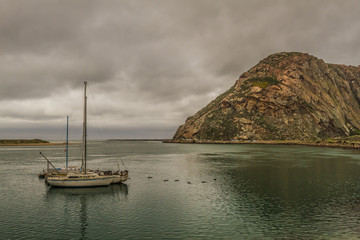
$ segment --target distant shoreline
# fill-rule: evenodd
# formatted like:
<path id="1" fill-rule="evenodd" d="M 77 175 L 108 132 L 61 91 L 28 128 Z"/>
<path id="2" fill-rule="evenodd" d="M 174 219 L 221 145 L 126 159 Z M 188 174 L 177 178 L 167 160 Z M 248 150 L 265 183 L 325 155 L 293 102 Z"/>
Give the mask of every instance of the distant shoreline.
<path id="1" fill-rule="evenodd" d="M 165 142 L 171 140 L 169 139 L 109 139 L 105 141 L 158 141 Z"/>
<path id="2" fill-rule="evenodd" d="M 61 145 L 65 145 L 65 143 L 52 143 L 48 142 L 50 143 L 17 143 L 19 144 L 14 143 L 10 143 L 6 144 L 0 143 L 0 147 L 3 146 L 44 146 Z"/>
<path id="3" fill-rule="evenodd" d="M 219 141 L 197 140 L 184 140 L 180 141 L 176 140 L 167 140 L 163 142 L 166 143 L 171 143 L 194 144 L 252 144 L 275 145 L 297 145 L 308 146 L 321 147 L 340 148 L 347 149 L 360 150 L 360 142 L 349 142 L 341 140 L 335 141 L 337 140 L 332 140 L 328 142 L 324 141 L 311 141 L 289 140 L 251 140 L 245 141 L 247 140 L 237 141 Z"/>
<path id="4" fill-rule="evenodd" d="M 224 141 L 216 140 L 218 141 L 202 140 L 195 140 L 191 139 L 187 140 L 160 139 L 159 139 L 110 139 L 105 141 L 160 141 L 164 143 L 169 143 L 192 144 L 251 144 L 274 145 L 295 145 L 306 146 L 321 147 L 338 148 L 347 149 L 360 150 L 360 141 L 355 142 L 351 142 L 344 140 L 338 140 L 334 139 L 326 141 L 312 141 L 290 140 L 252 140 L 230 141 Z M 0 140 L 0 147 L 3 146 L 48 146 L 65 145 L 65 142 L 50 142 L 41 140 L 41 142 L 30 140 Z M 70 143 L 70 145 L 76 144 L 78 143 Z"/>
<path id="5" fill-rule="evenodd" d="M 23 139 L 9 139 L 11 140 L 5 139 L 7 140 L 0 139 L 0 147 L 3 146 L 51 146 L 62 145 L 66 145 L 66 143 L 64 142 L 51 142 L 38 139 L 29 140 Z M 162 142 L 170 140 L 168 139 L 109 139 L 107 140 L 100 140 L 105 142 L 110 141 L 108 142 L 115 141 L 133 141 L 131 142 L 138 141 L 155 141 Z M 80 143 L 75 142 L 70 142 L 69 145 L 80 144 L 82 143 L 78 142 Z M 95 140 L 93 141 L 97 141 L 99 140 Z"/>

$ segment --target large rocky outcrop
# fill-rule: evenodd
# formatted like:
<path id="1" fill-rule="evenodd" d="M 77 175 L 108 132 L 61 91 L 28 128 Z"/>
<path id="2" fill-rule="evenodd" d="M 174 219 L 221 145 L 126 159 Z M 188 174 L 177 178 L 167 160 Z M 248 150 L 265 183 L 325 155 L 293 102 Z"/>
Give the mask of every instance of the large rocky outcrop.
<path id="1" fill-rule="evenodd" d="M 309 140 L 348 136 L 360 130 L 360 67 L 331 64 L 327 64 L 322 60 L 310 55 L 302 53 L 287 53 L 283 52 L 271 55 L 249 70 L 241 75 L 234 86 L 211 102 L 206 107 L 187 119 L 184 125 L 180 126 L 174 136 L 173 141 L 196 141 L 207 140 L 211 141 L 254 140 Z"/>

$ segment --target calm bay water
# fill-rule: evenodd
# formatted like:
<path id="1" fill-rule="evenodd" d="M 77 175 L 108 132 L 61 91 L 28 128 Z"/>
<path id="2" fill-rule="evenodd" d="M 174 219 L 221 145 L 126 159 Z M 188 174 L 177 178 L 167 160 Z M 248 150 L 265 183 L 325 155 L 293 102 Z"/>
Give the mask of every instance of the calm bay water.
<path id="1" fill-rule="evenodd" d="M 360 152 L 349 150 L 293 146 L 249 145 L 211 145 L 165 144 L 158 142 L 90 142 L 89 147 L 89 159 L 88 164 L 92 169 L 101 168 L 116 169 L 118 161 L 122 169 L 121 159 L 130 173 L 130 179 L 126 184 L 107 187 L 84 189 L 57 189 L 46 186 L 43 180 L 38 179 L 37 173 L 47 165 L 39 154 L 41 150 L 57 167 L 63 167 L 65 160 L 64 146 L 28 147 L 0 147 L 0 201 L 1 205 L 0 224 L 0 239 L 207 239 L 360 239 Z M 71 157 L 69 165 L 80 165 L 80 145 L 71 145 L 69 153 Z"/>

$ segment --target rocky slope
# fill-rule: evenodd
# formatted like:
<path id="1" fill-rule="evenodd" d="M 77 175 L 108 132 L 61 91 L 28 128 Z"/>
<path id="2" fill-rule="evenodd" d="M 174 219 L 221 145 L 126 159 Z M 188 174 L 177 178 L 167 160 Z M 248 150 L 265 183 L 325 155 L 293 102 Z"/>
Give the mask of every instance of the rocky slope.
<path id="1" fill-rule="evenodd" d="M 230 89 L 211 102 L 204 108 L 186 120 L 185 124 L 179 127 L 173 138 L 174 142 L 200 141 L 209 141 L 264 140 L 310 140 L 349 136 L 359 131 L 360 127 L 360 67 L 331 64 L 327 64 L 322 60 L 304 53 L 287 53 L 283 52 L 271 55 L 243 74 Z"/>

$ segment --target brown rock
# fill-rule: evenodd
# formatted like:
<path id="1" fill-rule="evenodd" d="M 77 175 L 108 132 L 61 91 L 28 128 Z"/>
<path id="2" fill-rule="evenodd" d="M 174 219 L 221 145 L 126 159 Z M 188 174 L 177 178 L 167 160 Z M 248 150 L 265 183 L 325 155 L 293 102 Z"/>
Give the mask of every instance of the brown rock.
<path id="1" fill-rule="evenodd" d="M 245 139 L 258 140 L 305 140 L 347 136 L 352 132 L 360 129 L 360 67 L 331 64 L 327 64 L 322 60 L 310 55 L 302 53 L 278 53 L 269 56 L 248 71 L 242 74 L 233 87 L 213 101 L 193 116 L 187 119 L 184 125 L 180 126 L 174 136 L 174 141 L 191 140 L 204 142 L 211 141 L 228 141 Z"/>

